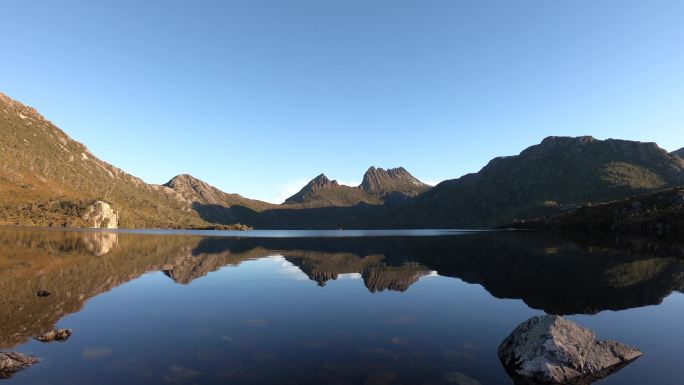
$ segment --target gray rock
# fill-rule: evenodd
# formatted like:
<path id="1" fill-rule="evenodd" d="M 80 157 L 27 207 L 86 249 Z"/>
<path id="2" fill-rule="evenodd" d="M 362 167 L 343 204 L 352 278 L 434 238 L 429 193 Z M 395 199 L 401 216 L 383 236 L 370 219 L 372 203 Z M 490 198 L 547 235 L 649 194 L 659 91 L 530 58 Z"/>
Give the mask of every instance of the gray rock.
<path id="1" fill-rule="evenodd" d="M 15 373 L 32 365 L 40 361 L 38 358 L 20 353 L 14 352 L 0 352 L 0 378 L 9 378 Z"/>
<path id="2" fill-rule="evenodd" d="M 57 341 L 62 342 L 67 340 L 72 334 L 72 329 L 55 329 L 37 337 L 36 336 L 36 340 L 47 343 Z"/>
<path id="3" fill-rule="evenodd" d="M 498 355 L 507 371 L 520 383 L 530 380 L 538 382 L 570 384 L 587 384 L 604 377 L 642 355 L 638 349 L 613 341 L 598 341 L 594 332 L 562 317 L 546 315 L 533 317 L 519 325 L 499 346 Z"/>

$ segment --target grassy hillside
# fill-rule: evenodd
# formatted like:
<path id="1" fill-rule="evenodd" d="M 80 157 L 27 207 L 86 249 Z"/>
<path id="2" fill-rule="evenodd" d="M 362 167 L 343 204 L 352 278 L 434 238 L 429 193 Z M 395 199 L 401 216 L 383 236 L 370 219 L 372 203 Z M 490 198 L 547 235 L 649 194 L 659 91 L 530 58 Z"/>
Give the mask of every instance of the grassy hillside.
<path id="1" fill-rule="evenodd" d="M 98 199 L 111 203 L 120 214 L 120 227 L 203 227 L 208 225 L 192 208 L 190 203 L 170 188 L 149 184 L 97 158 L 83 145 L 75 141 L 36 111 L 0 93 L 0 203 L 0 224 L 56 226 L 79 225 L 78 220 L 74 215 L 85 202 Z"/>

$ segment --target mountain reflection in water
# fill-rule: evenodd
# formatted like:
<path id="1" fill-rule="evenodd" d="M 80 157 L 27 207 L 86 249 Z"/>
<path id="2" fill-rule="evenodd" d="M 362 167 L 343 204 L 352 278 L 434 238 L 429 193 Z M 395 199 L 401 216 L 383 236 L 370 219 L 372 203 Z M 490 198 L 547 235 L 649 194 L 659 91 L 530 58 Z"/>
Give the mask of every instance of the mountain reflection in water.
<path id="1" fill-rule="evenodd" d="M 403 292 L 425 275 L 436 274 L 482 285 L 493 297 L 520 299 L 532 308 L 552 314 L 591 314 L 606 310 L 618 310 L 660 303 L 670 292 L 684 289 L 684 263 L 674 255 L 681 253 L 681 248 L 636 240 L 602 240 L 571 239 L 536 233 L 482 233 L 450 237 L 310 238 L 235 238 L 184 236 L 155 236 L 122 233 L 43 231 L 4 229 L 0 235 L 0 348 L 11 348 L 53 328 L 62 317 L 80 310 L 87 300 L 149 272 L 160 271 L 177 283 L 185 285 L 225 266 L 274 255 L 280 255 L 321 287 L 343 274 L 359 274 L 369 292 L 394 291 Z M 52 294 L 43 298 L 35 294 L 45 289 Z"/>

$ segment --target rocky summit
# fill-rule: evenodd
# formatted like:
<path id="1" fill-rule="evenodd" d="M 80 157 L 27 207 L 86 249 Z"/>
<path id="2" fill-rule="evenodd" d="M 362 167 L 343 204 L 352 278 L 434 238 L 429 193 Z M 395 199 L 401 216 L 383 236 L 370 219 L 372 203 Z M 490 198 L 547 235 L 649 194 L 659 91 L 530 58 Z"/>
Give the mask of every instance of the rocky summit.
<path id="1" fill-rule="evenodd" d="M 318 207 L 343 206 L 352 206 L 361 203 L 377 204 L 381 203 L 378 197 L 372 195 L 357 187 L 353 187 L 339 184 L 336 180 L 331 180 L 322 173 L 312 180 L 297 193 L 285 200 L 284 205 L 292 206 L 292 205 L 305 208 Z"/>
<path id="2" fill-rule="evenodd" d="M 361 185 L 353 187 L 339 184 L 336 180 L 330 180 L 323 174 L 318 175 L 297 193 L 286 200 L 284 205 L 298 205 L 302 207 L 308 207 L 353 206 L 361 203 L 379 205 L 388 200 L 397 201 L 396 193 L 405 197 L 412 197 L 427 190 L 430 186 L 422 182 L 410 174 L 407 170 L 402 167 L 387 169 L 372 167 L 365 172 Z"/>
<path id="3" fill-rule="evenodd" d="M 562 317 L 548 315 L 533 317 L 519 325 L 501 344 L 498 350 L 498 354 L 503 364 L 515 379 L 521 380 L 515 383 L 525 383 L 527 379 L 545 383 L 576 384 L 583 379 L 585 383 L 593 382 L 586 377 L 591 376 L 593 380 L 607 376 L 614 370 L 641 356 L 642 352 L 637 349 L 618 342 L 597 340 L 594 332 Z"/>
<path id="4" fill-rule="evenodd" d="M 429 189 L 430 186 L 422 182 L 409 173 L 407 170 L 402 167 L 386 169 L 371 166 L 364 175 L 363 180 L 360 187 L 365 191 L 371 194 L 382 196 L 392 192 L 400 192 L 410 196 L 414 196 Z"/>

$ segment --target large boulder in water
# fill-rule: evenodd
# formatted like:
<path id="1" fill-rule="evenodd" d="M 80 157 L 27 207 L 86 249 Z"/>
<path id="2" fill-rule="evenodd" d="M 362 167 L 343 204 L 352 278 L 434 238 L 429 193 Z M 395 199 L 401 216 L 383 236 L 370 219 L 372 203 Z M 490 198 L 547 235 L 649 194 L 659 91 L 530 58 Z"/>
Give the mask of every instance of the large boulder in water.
<path id="1" fill-rule="evenodd" d="M 642 351 L 619 342 L 597 340 L 594 332 L 562 317 L 546 315 L 533 317 L 519 325 L 499 346 L 498 355 L 506 369 L 518 383 L 536 383 L 587 384 L 604 377 L 642 355 Z"/>

